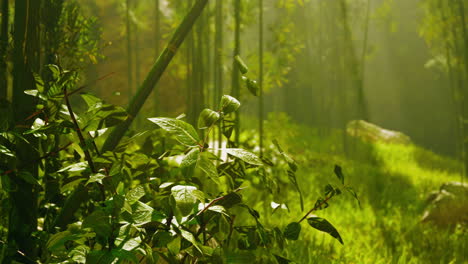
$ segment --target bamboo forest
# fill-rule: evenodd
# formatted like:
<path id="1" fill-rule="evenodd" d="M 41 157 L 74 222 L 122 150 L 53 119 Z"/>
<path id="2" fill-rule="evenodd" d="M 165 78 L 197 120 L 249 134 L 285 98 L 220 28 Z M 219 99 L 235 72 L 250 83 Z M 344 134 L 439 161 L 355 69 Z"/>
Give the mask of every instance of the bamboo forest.
<path id="1" fill-rule="evenodd" d="M 468 264 L 468 0 L 0 0 L 0 264 L 91 263 L 202 264 L 299 263 L 400 264 L 407 263 Z"/>

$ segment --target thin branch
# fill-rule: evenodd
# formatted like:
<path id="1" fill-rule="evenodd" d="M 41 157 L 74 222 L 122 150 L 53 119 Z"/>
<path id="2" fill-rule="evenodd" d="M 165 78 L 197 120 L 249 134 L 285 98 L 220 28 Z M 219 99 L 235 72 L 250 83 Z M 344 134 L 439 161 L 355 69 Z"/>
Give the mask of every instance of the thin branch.
<path id="1" fill-rule="evenodd" d="M 207 210 L 216 203 L 221 200 L 225 199 L 230 193 L 229 194 L 213 199 L 204 209 L 199 212 L 198 212 L 196 216 L 198 216 L 205 212 Z M 238 192 L 242 190 L 243 189 L 245 188 L 239 188 L 233 191 L 234 192 Z"/>
<path id="2" fill-rule="evenodd" d="M 72 144 L 74 143 L 72 142 L 70 142 L 64 146 L 61 147 L 55 151 L 50 152 L 46 154 L 45 155 L 38 158 L 37 161 L 44 159 L 45 159 L 51 156 L 55 156 L 57 154 L 61 151 L 66 149 Z"/>
<path id="3" fill-rule="evenodd" d="M 334 195 L 331 195 L 327 197 L 326 196 L 325 200 L 321 201 L 318 205 L 315 206 L 304 215 L 298 222 L 299 223 L 303 221 L 308 215 L 314 211 L 315 211 L 322 207 L 322 205 L 326 204 L 333 196 Z"/>
<path id="4" fill-rule="evenodd" d="M 73 123 L 77 132 L 77 134 L 79 138 L 81 147 L 85 155 L 85 158 L 88 163 L 90 168 L 93 173 L 96 173 L 95 167 L 88 149 L 86 146 L 85 140 L 78 123 L 73 112 L 68 96 L 67 90 L 65 86 L 64 88 L 64 96 L 66 104 L 68 110 Z"/>

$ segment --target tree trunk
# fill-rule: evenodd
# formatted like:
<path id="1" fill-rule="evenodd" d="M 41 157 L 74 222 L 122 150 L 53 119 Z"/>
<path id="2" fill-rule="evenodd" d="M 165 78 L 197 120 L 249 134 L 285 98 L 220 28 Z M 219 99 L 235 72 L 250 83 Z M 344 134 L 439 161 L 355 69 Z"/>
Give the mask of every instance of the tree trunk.
<path id="1" fill-rule="evenodd" d="M 214 59 L 214 82 L 215 86 L 213 96 L 214 94 L 214 104 L 217 105 L 221 98 L 223 91 L 223 29 L 223 0 L 216 0 L 215 13 L 215 41 L 214 48 L 215 46 Z M 217 133 L 216 138 L 218 145 L 217 144 L 218 149 L 221 149 L 222 143 L 222 134 L 221 125 L 219 125 Z"/>
<path id="2" fill-rule="evenodd" d="M 258 114 L 259 124 L 259 138 L 260 156 L 263 156 L 263 116 L 264 116 L 263 111 L 264 107 L 263 94 L 263 0 L 259 0 L 259 7 L 258 5 L 259 11 L 259 78 L 259 84 L 258 82 L 259 88 L 259 110 Z"/>
<path id="3" fill-rule="evenodd" d="M 132 0 L 126 0 L 126 29 L 127 37 L 126 35 L 127 43 L 127 74 L 128 84 L 127 91 L 129 100 L 130 102 L 130 99 L 133 95 L 133 87 L 134 83 L 133 78 L 133 62 L 132 41 L 132 23 L 130 15 L 131 1 Z"/>
<path id="4" fill-rule="evenodd" d="M 13 55 L 13 96 L 14 116 L 17 123 L 17 127 L 24 130 L 31 126 L 31 120 L 26 121 L 26 118 L 34 111 L 35 101 L 34 97 L 24 94 L 24 90 L 35 89 L 35 82 L 33 76 L 33 72 L 39 72 L 40 50 L 39 28 L 40 22 L 39 17 L 41 4 L 41 0 L 15 0 L 15 14 L 14 21 L 15 25 Z M 18 250 L 27 256 L 30 260 L 35 260 L 37 255 L 36 244 L 32 234 L 37 228 L 37 191 L 35 186 L 25 181 L 20 175 L 28 174 L 37 179 L 38 175 L 38 169 L 36 161 L 39 156 L 35 148 L 37 145 L 37 139 L 31 135 L 24 136 L 30 142 L 27 143 L 21 140 L 17 142 L 16 150 L 18 162 L 17 168 L 21 168 L 12 179 L 13 186 L 10 195 L 11 209 L 9 222 L 8 245 L 13 248 L 13 253 Z M 6 260 L 11 261 L 15 256 L 9 255 Z"/>
<path id="5" fill-rule="evenodd" d="M 2 18 L 1 22 L 0 37 L 0 99 L 7 99 L 8 83 L 8 73 L 6 59 L 7 50 L 8 46 L 9 30 L 9 0 L 2 0 L 1 7 Z"/>
<path id="6" fill-rule="evenodd" d="M 234 2 L 235 27 L 234 34 L 234 47 L 232 69 L 232 96 L 240 100 L 240 87 L 239 80 L 240 78 L 239 69 L 236 62 L 234 58 L 236 55 L 240 55 L 240 40 L 241 6 L 241 0 L 233 0 Z M 239 144 L 240 122 L 240 115 L 238 110 L 235 114 L 235 145 L 238 146 Z"/>
<path id="7" fill-rule="evenodd" d="M 155 11 L 154 9 L 155 16 L 155 20 L 154 39 L 155 43 L 154 47 L 155 53 L 155 58 L 159 57 L 160 49 L 161 33 L 161 29 L 160 0 L 155 0 Z M 154 101 L 153 107 L 154 115 L 158 117 L 160 110 L 159 95 L 155 90 L 153 93 L 153 103 Z"/>

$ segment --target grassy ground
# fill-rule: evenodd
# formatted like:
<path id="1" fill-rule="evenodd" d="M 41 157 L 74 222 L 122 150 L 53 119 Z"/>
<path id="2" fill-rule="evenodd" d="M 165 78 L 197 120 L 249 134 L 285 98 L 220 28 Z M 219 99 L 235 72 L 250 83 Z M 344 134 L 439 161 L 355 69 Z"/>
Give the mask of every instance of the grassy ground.
<path id="1" fill-rule="evenodd" d="M 339 185 L 333 173 L 334 164 L 342 165 L 347 182 L 359 192 L 362 208 L 358 207 L 355 200 L 349 195 L 342 195 L 330 202 L 330 208 L 315 213 L 319 216 L 328 219 L 339 231 L 344 241 L 344 246 L 326 234 L 313 230 L 304 222 L 299 240 L 289 242 L 282 254 L 299 263 L 468 263 L 468 230 L 460 226 L 450 229 L 439 228 L 429 223 L 421 223 L 420 219 L 425 206 L 424 200 L 430 191 L 437 190 L 442 183 L 461 180 L 459 163 L 449 158 L 439 156 L 418 146 L 411 146 L 380 144 L 367 145 L 354 143 L 354 153 L 345 157 L 342 150 L 342 135 L 336 131 L 320 131 L 293 124 L 284 116 L 277 116 L 267 126 L 269 139 L 276 138 L 300 165 L 298 180 L 304 194 L 306 207 L 312 207 L 320 192 L 321 187 L 328 183 Z M 284 211 L 276 212 L 264 221 L 281 222 L 286 226 L 289 222 L 299 220 L 304 213 L 299 210 L 298 196 L 287 197 L 291 212 Z M 269 199 L 278 200 L 278 197 L 253 197 L 247 198 L 258 204 L 257 208 L 268 216 L 272 209 L 268 207 Z"/>

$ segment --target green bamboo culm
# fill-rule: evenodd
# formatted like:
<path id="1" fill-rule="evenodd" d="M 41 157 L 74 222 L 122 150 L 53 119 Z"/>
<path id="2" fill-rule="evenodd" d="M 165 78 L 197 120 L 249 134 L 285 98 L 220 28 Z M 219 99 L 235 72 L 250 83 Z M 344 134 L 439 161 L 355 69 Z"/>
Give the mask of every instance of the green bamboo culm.
<path id="1" fill-rule="evenodd" d="M 127 120 L 113 129 L 103 145 L 102 150 L 107 151 L 113 150 L 117 145 L 129 127 L 148 97 L 151 92 L 160 79 L 166 68 L 173 58 L 182 43 L 209 0 L 197 0 L 191 9 L 177 29 L 169 42 L 153 66 L 142 84 L 138 89 L 136 93 L 131 100 L 127 109 L 129 116 Z"/>

